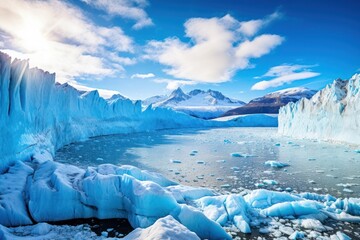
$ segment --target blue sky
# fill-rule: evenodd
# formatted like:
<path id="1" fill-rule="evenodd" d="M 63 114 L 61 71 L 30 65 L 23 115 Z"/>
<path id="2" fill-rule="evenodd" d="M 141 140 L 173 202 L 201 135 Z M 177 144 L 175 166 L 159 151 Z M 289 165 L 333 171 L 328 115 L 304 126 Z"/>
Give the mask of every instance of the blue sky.
<path id="1" fill-rule="evenodd" d="M 114 1 L 102 0 L 36 1 L 14 0 L 12 1 L 0 1 L 0 49 L 15 57 L 30 58 L 30 66 L 37 66 L 57 73 L 58 81 L 74 81 L 89 87 L 117 90 L 122 94 L 133 99 L 141 99 L 155 95 L 165 94 L 179 86 L 188 91 L 195 88 L 219 90 L 228 96 L 246 101 L 258 96 L 284 88 L 302 86 L 318 90 L 338 77 L 347 79 L 360 70 L 360 18 L 357 12 L 360 6 L 360 2 L 356 0 L 337 1 L 333 0 L 314 1 L 306 0 L 225 0 L 219 1 L 201 0 L 122 0 Z"/>

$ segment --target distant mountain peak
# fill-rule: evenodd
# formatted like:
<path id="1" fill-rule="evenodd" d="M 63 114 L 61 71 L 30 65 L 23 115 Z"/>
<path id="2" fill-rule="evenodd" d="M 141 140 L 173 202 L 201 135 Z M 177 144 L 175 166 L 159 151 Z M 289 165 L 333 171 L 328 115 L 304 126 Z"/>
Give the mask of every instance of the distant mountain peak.
<path id="1" fill-rule="evenodd" d="M 267 94 L 262 97 L 259 97 L 252 100 L 247 104 L 238 108 L 231 110 L 224 114 L 224 116 L 246 114 L 265 113 L 269 113 L 278 114 L 280 107 L 285 105 L 290 102 L 296 102 L 302 98 L 306 98 L 310 99 L 317 91 L 313 90 L 303 87 L 296 87 L 294 88 L 290 88 L 284 89 Z"/>
<path id="2" fill-rule="evenodd" d="M 211 118 L 219 116 L 229 110 L 241 106 L 245 104 L 245 103 L 239 100 L 231 99 L 225 96 L 220 92 L 209 89 L 206 91 L 199 89 L 195 89 L 185 94 L 181 88 L 178 88 L 171 92 L 169 96 L 157 96 L 146 99 L 143 101 L 144 105 L 148 105 L 152 103 L 153 106 L 162 107 L 169 107 L 174 109 L 180 111 L 186 112 L 194 116 L 207 118 Z"/>

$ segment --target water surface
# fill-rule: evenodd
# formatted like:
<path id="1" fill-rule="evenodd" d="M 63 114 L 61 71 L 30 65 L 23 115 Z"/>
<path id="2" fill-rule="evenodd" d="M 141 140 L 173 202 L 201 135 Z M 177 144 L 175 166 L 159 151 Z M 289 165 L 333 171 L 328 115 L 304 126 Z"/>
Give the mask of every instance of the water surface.
<path id="1" fill-rule="evenodd" d="M 117 165 L 130 164 L 140 168 L 159 172 L 169 178 L 186 185 L 211 187 L 223 192 L 238 192 L 244 189 L 264 188 L 300 192 L 306 191 L 331 194 L 338 197 L 350 196 L 358 198 L 360 190 L 360 155 L 351 146 L 308 140 L 295 140 L 290 138 L 278 136 L 276 128 L 224 128 L 222 129 L 190 129 L 168 130 L 153 132 L 103 136 L 90 139 L 86 141 L 68 145 L 59 150 L 56 155 L 55 160 L 61 162 L 73 164 L 84 168 L 105 163 L 109 163 Z M 272 168 L 263 164 L 269 160 L 276 160 L 291 165 L 281 169 Z M 277 184 L 265 184 L 266 180 L 275 180 Z"/>

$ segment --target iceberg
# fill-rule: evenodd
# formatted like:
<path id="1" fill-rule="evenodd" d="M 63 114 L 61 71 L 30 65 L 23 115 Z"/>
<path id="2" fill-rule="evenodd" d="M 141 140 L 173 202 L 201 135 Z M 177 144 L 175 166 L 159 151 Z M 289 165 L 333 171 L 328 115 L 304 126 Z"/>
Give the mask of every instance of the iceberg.
<path id="1" fill-rule="evenodd" d="M 278 119 L 279 121 L 278 132 L 283 135 L 299 138 L 306 138 L 336 141 L 359 145 L 360 141 L 360 124 L 358 116 L 360 109 L 360 74 L 356 74 L 348 80 L 337 79 L 333 83 L 328 85 L 322 90 L 317 93 L 309 100 L 304 98 L 295 103 L 290 103 L 280 109 Z"/>

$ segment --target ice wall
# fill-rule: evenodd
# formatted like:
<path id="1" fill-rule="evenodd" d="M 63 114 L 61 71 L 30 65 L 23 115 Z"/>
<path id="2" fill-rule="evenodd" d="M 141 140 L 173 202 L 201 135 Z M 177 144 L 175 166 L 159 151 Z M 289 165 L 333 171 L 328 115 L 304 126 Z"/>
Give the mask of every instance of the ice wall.
<path id="1" fill-rule="evenodd" d="M 193 127 L 218 127 L 241 126 L 273 126 L 277 119 L 261 118 L 259 123 L 259 116 L 247 116 L 229 121 L 206 121 L 169 109 L 149 107 L 142 111 L 141 101 L 132 101 L 127 99 L 113 97 L 107 100 L 99 96 L 98 91 L 80 91 L 68 84 L 60 84 L 55 82 L 55 75 L 36 68 L 29 69 L 29 62 L 15 59 L 12 63 L 10 56 L 0 52 L 0 160 L 0 173 L 6 171 L 6 167 L 11 163 L 17 160 L 30 159 L 34 153 L 44 149 L 53 154 L 60 147 L 71 142 L 94 136 L 110 134 L 150 131 L 159 129 Z"/>
<path id="2" fill-rule="evenodd" d="M 52 153 L 58 148 L 68 143 L 96 135 L 122 133 L 150 130 L 162 127 L 161 123 L 166 123 L 166 127 L 175 127 L 186 124 L 191 120 L 194 126 L 201 126 L 202 122 L 175 112 L 167 113 L 171 110 L 163 110 L 159 113 L 150 108 L 143 112 L 141 108 L 141 102 L 121 99 L 106 100 L 100 97 L 97 91 L 82 92 L 67 84 L 61 84 L 55 83 L 55 75 L 36 68 L 29 69 L 29 62 L 15 59 L 12 63 L 10 56 L 0 52 L 0 154 L 1 158 L 0 165 L 0 172 L 4 171 L 5 167 L 16 160 L 29 158 L 38 149 L 45 149 Z"/>
<path id="3" fill-rule="evenodd" d="M 296 103 L 290 103 L 280 109 L 278 120 L 279 120 L 279 126 L 278 130 L 280 134 L 300 138 L 309 138 L 336 141 L 359 145 L 360 141 L 360 74 L 355 74 L 350 80 L 344 80 L 338 79 L 324 88 L 308 100 L 303 98 Z"/>

